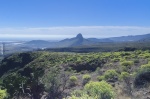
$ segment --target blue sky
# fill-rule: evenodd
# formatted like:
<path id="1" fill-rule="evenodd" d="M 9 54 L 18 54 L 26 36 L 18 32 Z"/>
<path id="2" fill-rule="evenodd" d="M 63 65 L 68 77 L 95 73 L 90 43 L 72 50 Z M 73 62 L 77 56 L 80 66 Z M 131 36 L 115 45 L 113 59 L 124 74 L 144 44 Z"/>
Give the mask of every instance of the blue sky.
<path id="1" fill-rule="evenodd" d="M 86 38 L 91 37 L 95 37 L 102 38 L 118 36 L 127 35 L 136 35 L 150 33 L 150 0 L 0 0 L 0 38 L 20 38 L 43 39 L 60 39 L 72 37 L 81 32 Z"/>

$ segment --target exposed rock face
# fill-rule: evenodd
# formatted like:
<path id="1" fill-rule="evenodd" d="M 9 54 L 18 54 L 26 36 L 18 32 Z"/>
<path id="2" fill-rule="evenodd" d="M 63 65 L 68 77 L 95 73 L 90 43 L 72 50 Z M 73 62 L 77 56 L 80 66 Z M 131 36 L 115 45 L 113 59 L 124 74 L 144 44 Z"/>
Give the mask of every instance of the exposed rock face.
<path id="1" fill-rule="evenodd" d="M 75 37 L 81 40 L 83 40 L 83 37 L 81 33 L 80 33 Z"/>

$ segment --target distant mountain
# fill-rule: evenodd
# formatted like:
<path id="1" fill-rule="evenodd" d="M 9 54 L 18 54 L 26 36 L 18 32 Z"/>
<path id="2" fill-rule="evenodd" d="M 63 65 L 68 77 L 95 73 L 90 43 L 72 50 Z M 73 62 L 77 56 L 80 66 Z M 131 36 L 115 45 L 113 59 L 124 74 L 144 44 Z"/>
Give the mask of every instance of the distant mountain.
<path id="1" fill-rule="evenodd" d="M 138 41 L 146 38 L 150 38 L 150 34 L 143 34 L 145 35 L 140 35 L 130 36 L 126 36 L 116 37 L 108 38 L 111 40 L 115 42 L 123 42 L 134 41 Z"/>
<path id="2" fill-rule="evenodd" d="M 93 38 L 89 38 L 85 39 L 80 32 L 78 35 L 77 33 L 77 36 L 72 38 L 66 39 L 56 42 L 51 42 L 43 40 L 34 40 L 24 43 L 24 46 L 35 48 L 55 48 L 70 47 L 85 46 L 90 46 L 103 44 L 117 42 L 138 42 L 136 41 L 141 42 L 150 42 L 150 34 L 139 35 L 131 36 L 125 36 L 117 37 L 107 38 L 101 39 Z"/>
<path id="3" fill-rule="evenodd" d="M 87 39 L 84 39 L 81 33 L 79 33 L 76 37 L 68 39 L 64 39 L 64 40 L 58 42 L 59 47 L 69 47 L 80 46 L 84 45 L 93 44 L 95 43 Z"/>

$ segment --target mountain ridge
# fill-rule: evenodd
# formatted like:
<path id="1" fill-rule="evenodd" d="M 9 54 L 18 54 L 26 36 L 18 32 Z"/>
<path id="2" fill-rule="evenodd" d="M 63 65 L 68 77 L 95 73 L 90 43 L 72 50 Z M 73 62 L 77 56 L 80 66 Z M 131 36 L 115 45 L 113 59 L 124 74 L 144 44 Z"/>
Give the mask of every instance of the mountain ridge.
<path id="1" fill-rule="evenodd" d="M 101 39 L 95 38 L 84 38 L 82 34 L 80 33 L 78 34 L 74 37 L 73 38 L 69 38 L 56 42 L 51 42 L 44 40 L 33 40 L 25 43 L 26 46 L 31 46 L 31 47 L 33 46 L 39 48 L 43 47 L 48 48 L 54 48 L 69 47 L 84 46 L 88 45 L 88 46 L 97 44 L 102 43 L 106 43 L 121 42 L 134 42 L 141 41 L 139 42 L 143 41 L 141 42 L 149 41 L 150 36 L 150 32 L 149 34 L 138 35 L 122 36 L 118 37 L 102 38 Z"/>

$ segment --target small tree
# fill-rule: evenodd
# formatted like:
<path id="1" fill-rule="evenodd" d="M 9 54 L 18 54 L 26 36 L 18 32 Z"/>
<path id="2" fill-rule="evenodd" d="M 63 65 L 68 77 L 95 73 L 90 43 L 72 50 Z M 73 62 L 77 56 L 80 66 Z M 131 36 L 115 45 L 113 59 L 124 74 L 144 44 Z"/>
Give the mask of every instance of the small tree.
<path id="1" fill-rule="evenodd" d="M 48 91 L 48 99 L 58 99 L 62 98 L 62 95 L 66 86 L 67 82 L 69 78 L 69 74 L 65 72 L 61 72 L 59 67 L 51 67 L 47 74 L 47 75 L 44 76 L 42 80 L 42 81 L 45 85 L 46 91 Z"/>

